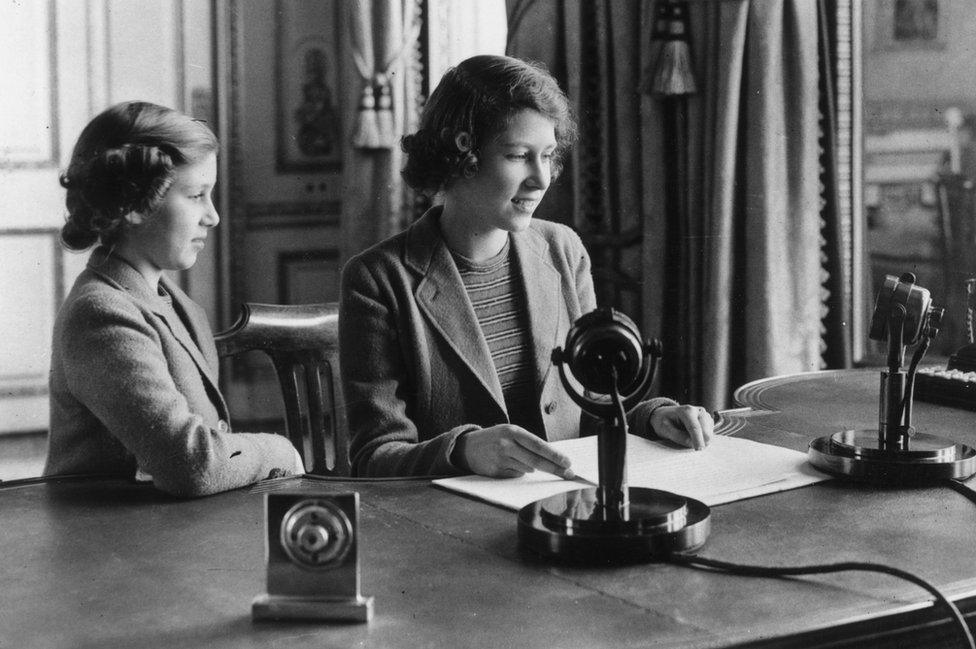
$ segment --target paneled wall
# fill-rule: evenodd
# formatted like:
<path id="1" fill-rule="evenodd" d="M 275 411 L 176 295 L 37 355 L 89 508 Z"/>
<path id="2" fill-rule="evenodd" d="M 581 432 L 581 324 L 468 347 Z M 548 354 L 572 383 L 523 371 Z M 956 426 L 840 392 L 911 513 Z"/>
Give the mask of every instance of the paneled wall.
<path id="1" fill-rule="evenodd" d="M 129 99 L 144 99 L 196 112 L 199 117 L 210 119 L 211 25 L 209 4 L 187 0 L 35 0 L 0 3 L 0 178 L 0 341 L 0 433 L 47 429 L 47 381 L 52 327 L 57 308 L 88 256 L 63 251 L 57 237 L 64 218 L 63 193 L 57 177 L 67 163 L 75 139 L 88 120 L 110 104 Z M 203 258 L 195 275 L 183 279 L 184 285 L 212 284 L 213 256 Z"/>
<path id="2" fill-rule="evenodd" d="M 265 303 L 304 303 L 337 301 L 341 256 L 340 231 L 342 163 L 342 145 L 347 141 L 341 44 L 342 5 L 336 0 L 230 0 L 218 4 L 218 50 L 221 54 L 221 135 L 225 152 L 222 171 L 223 221 L 219 231 L 224 248 L 223 327 L 234 321 L 243 301 Z M 224 370 L 225 389 L 235 421 L 255 423 L 277 421 L 281 416 L 277 384 L 269 361 L 257 353 L 227 364 Z"/>

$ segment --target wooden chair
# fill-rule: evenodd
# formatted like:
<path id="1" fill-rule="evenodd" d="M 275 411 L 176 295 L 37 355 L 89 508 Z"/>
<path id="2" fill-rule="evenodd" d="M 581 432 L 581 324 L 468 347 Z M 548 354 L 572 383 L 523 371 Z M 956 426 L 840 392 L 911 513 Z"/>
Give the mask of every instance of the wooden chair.
<path id="1" fill-rule="evenodd" d="M 334 303 L 295 305 L 280 305 L 243 303 L 240 318 L 228 329 L 214 336 L 218 351 L 222 357 L 258 349 L 270 357 L 277 372 L 285 407 L 286 423 L 285 433 L 302 455 L 308 470 L 315 475 L 349 476 L 351 472 L 349 457 L 349 434 L 339 377 L 338 342 L 338 305 Z"/>

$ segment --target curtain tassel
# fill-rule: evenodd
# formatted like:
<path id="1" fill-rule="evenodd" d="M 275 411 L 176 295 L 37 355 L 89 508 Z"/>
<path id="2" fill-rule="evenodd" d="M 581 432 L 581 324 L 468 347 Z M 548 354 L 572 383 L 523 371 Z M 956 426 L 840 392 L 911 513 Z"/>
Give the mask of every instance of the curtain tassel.
<path id="1" fill-rule="evenodd" d="M 688 39 L 687 12 L 687 3 L 680 0 L 660 0 L 657 5 L 653 38 L 663 41 L 657 60 L 650 74 L 645 76 L 645 90 L 657 95 L 670 96 L 693 94 L 697 92 Z"/>
<path id="2" fill-rule="evenodd" d="M 382 148 L 381 144 L 377 113 L 375 109 L 374 89 L 372 85 L 368 83 L 363 88 L 358 108 L 355 130 L 352 139 L 352 144 L 355 148 L 366 149 Z"/>
<path id="3" fill-rule="evenodd" d="M 387 75 L 377 75 L 375 88 L 377 97 L 376 116 L 378 139 L 378 146 L 384 148 L 393 148 L 396 144 L 396 133 L 392 106 L 391 85 Z"/>
<path id="4" fill-rule="evenodd" d="M 651 82 L 650 87 L 652 93 L 667 96 L 693 94 L 697 91 L 691 61 L 690 48 L 688 42 L 684 40 L 669 40 L 663 44 Z"/>

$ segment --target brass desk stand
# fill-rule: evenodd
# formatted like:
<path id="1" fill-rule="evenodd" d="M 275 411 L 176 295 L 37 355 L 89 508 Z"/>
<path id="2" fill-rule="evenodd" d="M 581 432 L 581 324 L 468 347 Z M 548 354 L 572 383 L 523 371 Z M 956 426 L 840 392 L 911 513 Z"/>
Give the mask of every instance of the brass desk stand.
<path id="1" fill-rule="evenodd" d="M 257 620 L 299 619 L 316 621 L 369 622 L 373 613 L 373 597 L 362 597 L 360 590 L 358 493 L 322 494 L 295 491 L 266 494 L 266 519 L 267 593 L 257 596 L 252 604 L 252 619 Z"/>

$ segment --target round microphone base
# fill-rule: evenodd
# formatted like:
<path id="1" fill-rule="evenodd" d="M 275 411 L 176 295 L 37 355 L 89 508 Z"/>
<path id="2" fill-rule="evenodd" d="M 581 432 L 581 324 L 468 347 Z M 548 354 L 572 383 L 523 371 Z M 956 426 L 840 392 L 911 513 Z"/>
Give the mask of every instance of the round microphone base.
<path id="1" fill-rule="evenodd" d="M 704 544 L 710 531 L 710 508 L 699 501 L 661 490 L 638 488 L 629 488 L 629 503 L 618 512 L 599 506 L 596 488 L 587 488 L 554 495 L 523 507 L 518 514 L 518 538 L 521 546 L 539 555 L 575 563 L 599 564 L 631 563 L 652 561 L 672 553 L 696 550 Z"/>
<path id="2" fill-rule="evenodd" d="M 884 484 L 929 484 L 947 479 L 964 479 L 976 474 L 976 449 L 935 435 L 918 433 L 908 438 L 907 448 L 901 449 L 884 448 L 880 442 L 877 430 L 862 429 L 839 432 L 813 440 L 808 447 L 808 459 L 813 466 L 831 475 L 866 482 Z"/>

